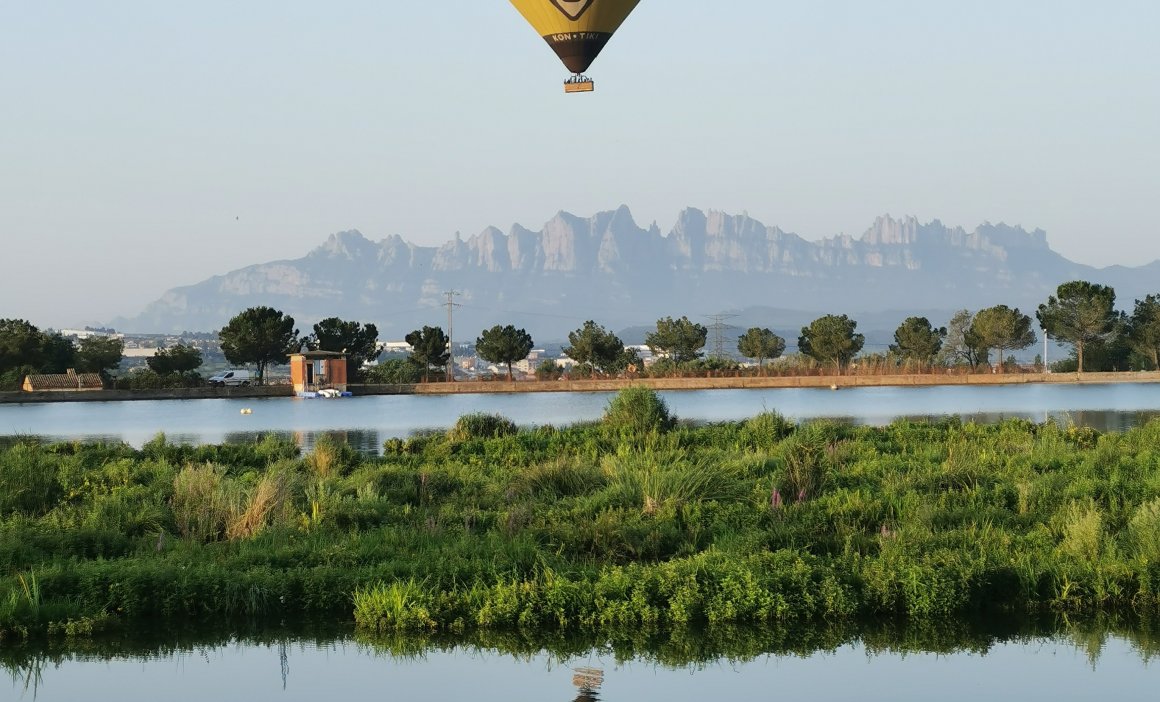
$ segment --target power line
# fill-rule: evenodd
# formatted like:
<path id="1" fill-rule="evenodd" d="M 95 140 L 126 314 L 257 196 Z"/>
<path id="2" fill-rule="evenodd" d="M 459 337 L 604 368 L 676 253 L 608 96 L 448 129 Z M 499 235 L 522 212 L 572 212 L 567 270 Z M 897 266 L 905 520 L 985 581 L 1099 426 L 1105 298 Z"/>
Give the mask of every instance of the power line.
<path id="1" fill-rule="evenodd" d="M 447 332 L 448 340 L 448 348 L 449 356 L 447 368 L 447 378 L 448 382 L 454 382 L 454 362 L 453 331 L 453 312 L 456 307 L 460 307 L 460 304 L 453 301 L 455 297 L 461 295 L 461 293 L 453 289 L 443 293 L 446 297 L 445 305 L 447 309 L 448 319 L 448 328 Z"/>
<path id="2" fill-rule="evenodd" d="M 738 316 L 737 314 L 717 314 L 715 315 L 705 315 L 711 322 L 710 329 L 713 335 L 713 346 L 712 357 L 719 360 L 723 358 L 725 354 L 725 340 L 724 333 L 726 330 L 735 329 L 736 327 L 732 325 L 726 324 L 726 320 L 734 318 Z"/>

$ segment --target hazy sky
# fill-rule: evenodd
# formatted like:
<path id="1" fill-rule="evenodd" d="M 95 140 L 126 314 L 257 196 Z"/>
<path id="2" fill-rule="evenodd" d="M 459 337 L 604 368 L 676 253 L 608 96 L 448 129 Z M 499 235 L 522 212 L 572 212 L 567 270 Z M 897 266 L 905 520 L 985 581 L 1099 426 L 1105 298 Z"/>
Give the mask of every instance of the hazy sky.
<path id="1" fill-rule="evenodd" d="M 335 231 L 356 228 L 376 241 L 393 233 L 426 245 L 517 221 L 536 230 L 560 208 L 583 216 L 627 203 L 642 224 L 656 220 L 666 233 L 684 206 L 743 212 L 811 239 L 862 231 L 881 213 L 910 214 L 972 228 L 985 220 L 1045 228 L 1052 246 L 1080 263 L 1134 265 L 1160 258 L 1160 4 L 1153 0 L 815 0 L 810 2 L 644 0 L 590 71 L 597 93 L 565 96 L 560 85 L 568 73 L 506 0 L 202 0 L 193 4 L 147 0 L 7 0 L 0 7 L 0 314 L 54 327 L 135 314 L 166 290 L 252 263 L 302 256 Z"/>

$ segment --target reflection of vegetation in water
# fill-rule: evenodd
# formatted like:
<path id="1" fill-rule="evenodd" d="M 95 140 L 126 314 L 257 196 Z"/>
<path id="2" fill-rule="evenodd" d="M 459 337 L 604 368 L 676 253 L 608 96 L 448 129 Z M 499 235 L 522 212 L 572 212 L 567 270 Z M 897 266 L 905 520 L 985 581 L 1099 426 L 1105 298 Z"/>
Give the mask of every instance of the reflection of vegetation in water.
<path id="1" fill-rule="evenodd" d="M 1056 617 L 1036 619 L 1000 618 L 977 621 L 886 623 L 863 625 L 833 623 L 802 627 L 719 627 L 640 630 L 614 630 L 588 635 L 543 631 L 476 631 L 459 636 L 439 633 L 371 635 L 362 630 L 352 639 L 361 653 L 417 662 L 436 652 L 471 656 L 501 654 L 526 663 L 545 655 L 551 665 L 567 666 L 571 661 L 585 661 L 585 667 L 639 662 L 677 669 L 699 669 L 724 660 L 737 665 L 770 656 L 803 658 L 859 644 L 870 657 L 928 653 L 986 655 L 1001 645 L 1068 645 L 1086 653 L 1093 668 L 1099 664 L 1102 652 L 1112 639 L 1126 642 L 1145 664 L 1160 655 L 1160 640 L 1155 621 L 1109 617 L 1080 621 Z M 279 667 L 268 670 L 271 678 L 278 676 L 284 689 L 293 688 L 292 660 L 308 648 L 330 649 L 352 641 L 346 632 L 307 626 L 266 630 L 242 624 L 236 630 L 141 630 L 112 638 L 31 641 L 0 647 L 0 665 L 18 686 L 34 691 L 41 682 L 41 671 L 76 662 L 120 660 L 163 661 L 187 655 L 200 655 L 217 648 L 262 647 L 278 651 Z"/>
<path id="2" fill-rule="evenodd" d="M 679 630 L 705 626 L 908 619 L 943 623 L 982 612 L 1147 613 L 1160 602 L 1160 421 L 1120 434 L 1018 420 L 995 425 L 899 422 L 880 429 L 819 422 L 798 427 L 770 412 L 747 421 L 693 427 L 656 424 L 628 429 L 620 423 L 516 431 L 503 422 L 471 420 L 457 430 L 389 441 L 382 457 L 366 456 L 338 438 L 320 437 L 309 454 L 278 438 L 217 446 L 177 445 L 160 436 L 138 450 L 119 444 L 19 444 L 0 451 L 0 585 L 0 632 L 9 638 L 89 635 L 104 627 L 153 620 L 277 620 L 307 615 L 358 623 L 368 632 L 560 631 Z M 35 608 L 25 594 L 32 571 L 38 587 Z"/>

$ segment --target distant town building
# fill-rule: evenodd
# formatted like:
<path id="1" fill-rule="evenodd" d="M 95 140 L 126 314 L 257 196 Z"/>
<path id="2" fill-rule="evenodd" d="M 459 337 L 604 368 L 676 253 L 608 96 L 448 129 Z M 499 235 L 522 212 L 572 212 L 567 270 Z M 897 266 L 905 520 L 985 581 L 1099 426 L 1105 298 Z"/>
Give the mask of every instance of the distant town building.
<path id="1" fill-rule="evenodd" d="M 398 353 L 410 354 L 413 350 L 412 346 L 405 341 L 379 341 L 376 348 L 387 354 Z"/>
<path id="2" fill-rule="evenodd" d="M 79 340 L 83 340 L 89 338 L 117 338 L 124 339 L 125 335 L 110 329 L 85 329 L 81 330 L 73 329 L 61 329 L 57 332 L 65 337 L 75 338 Z"/>

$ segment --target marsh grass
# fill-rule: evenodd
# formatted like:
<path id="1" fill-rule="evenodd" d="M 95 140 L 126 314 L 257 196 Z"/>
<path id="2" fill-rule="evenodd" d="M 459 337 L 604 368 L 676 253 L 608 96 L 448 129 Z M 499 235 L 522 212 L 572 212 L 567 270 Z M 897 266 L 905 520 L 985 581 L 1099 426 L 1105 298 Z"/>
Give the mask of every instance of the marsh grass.
<path id="1" fill-rule="evenodd" d="M 773 414 L 744 422 L 693 426 L 595 424 L 516 431 L 502 422 L 467 420 L 455 440 L 443 432 L 414 437 L 377 457 L 360 456 L 327 441 L 305 458 L 275 440 L 230 447 L 178 447 L 159 437 L 140 451 L 121 445 L 21 444 L 0 448 L 0 480 L 32 480 L 39 487 L 0 496 L 0 591 L 0 632 L 78 632 L 117 622 L 316 616 L 348 621 L 352 614 L 372 630 L 452 632 L 510 627 L 588 631 L 609 627 L 653 628 L 709 624 L 908 619 L 947 622 L 986 611 L 1083 614 L 1154 611 L 1160 600 L 1160 421 L 1128 432 L 1096 435 L 1025 423 L 899 422 L 886 427 L 851 427 L 823 421 L 794 426 Z M 17 574 L 35 572 L 38 615 Z"/>

